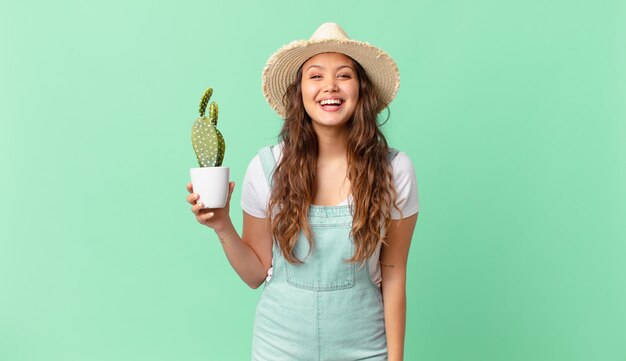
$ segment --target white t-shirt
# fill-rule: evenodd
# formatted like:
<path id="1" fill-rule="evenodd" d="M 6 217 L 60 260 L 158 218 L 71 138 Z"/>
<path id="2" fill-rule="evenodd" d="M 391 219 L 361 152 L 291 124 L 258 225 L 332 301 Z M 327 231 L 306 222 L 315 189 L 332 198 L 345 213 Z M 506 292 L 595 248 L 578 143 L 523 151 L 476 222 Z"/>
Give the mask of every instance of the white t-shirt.
<path id="1" fill-rule="evenodd" d="M 270 194 L 269 186 L 258 154 L 250 162 L 242 184 L 241 207 L 248 214 L 258 218 L 268 218 L 268 206 Z M 402 217 L 406 218 L 415 214 L 419 211 L 419 202 L 416 178 L 412 162 L 404 152 L 399 152 L 396 157 L 392 160 L 393 178 L 397 194 L 397 205 L 402 211 Z M 379 245 L 368 261 L 370 273 L 373 283 L 380 286 L 381 278 L 379 259 L 381 246 Z M 282 142 L 278 146 L 273 147 L 274 158 L 279 162 L 282 156 Z M 400 219 L 400 213 L 393 207 L 391 213 L 391 219 Z M 351 201 L 351 196 L 347 199 L 337 205 L 344 205 Z M 268 281 L 271 277 L 272 267 L 268 271 Z"/>

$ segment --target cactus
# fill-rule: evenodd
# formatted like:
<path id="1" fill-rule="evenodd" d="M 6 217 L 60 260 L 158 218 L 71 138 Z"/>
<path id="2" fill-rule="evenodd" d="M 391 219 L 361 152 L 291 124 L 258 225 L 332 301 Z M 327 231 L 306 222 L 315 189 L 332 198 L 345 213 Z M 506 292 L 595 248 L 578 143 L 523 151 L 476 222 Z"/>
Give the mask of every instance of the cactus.
<path id="1" fill-rule="evenodd" d="M 195 121 L 192 128 L 192 142 L 198 161 L 199 167 L 217 167 L 221 166 L 224 158 L 225 144 L 223 136 L 217 128 L 218 110 L 217 103 L 213 102 L 209 105 L 209 115 L 208 119 L 205 115 L 207 105 L 213 92 L 213 88 L 208 88 L 205 92 L 201 100 L 199 110 L 200 116 Z"/>

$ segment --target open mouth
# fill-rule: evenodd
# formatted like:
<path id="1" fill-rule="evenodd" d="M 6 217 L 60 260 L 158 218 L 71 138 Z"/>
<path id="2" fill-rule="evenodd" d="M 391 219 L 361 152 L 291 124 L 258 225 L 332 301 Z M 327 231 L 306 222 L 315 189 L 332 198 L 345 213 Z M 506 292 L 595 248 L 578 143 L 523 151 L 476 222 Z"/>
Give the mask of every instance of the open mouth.
<path id="1" fill-rule="evenodd" d="M 335 111 L 339 109 L 342 105 L 343 104 L 343 100 L 338 98 L 330 98 L 328 99 L 324 99 L 319 102 L 319 103 L 322 108 L 323 109 L 327 111 Z"/>

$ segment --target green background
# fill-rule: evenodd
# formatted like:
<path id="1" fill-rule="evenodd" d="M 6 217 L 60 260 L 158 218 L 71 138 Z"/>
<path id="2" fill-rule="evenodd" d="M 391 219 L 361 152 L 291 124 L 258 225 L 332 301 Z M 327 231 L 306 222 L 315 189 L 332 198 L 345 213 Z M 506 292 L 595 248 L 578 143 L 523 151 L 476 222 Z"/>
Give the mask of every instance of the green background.
<path id="1" fill-rule="evenodd" d="M 266 59 L 278 48 L 291 40 L 308 38 L 321 22 L 337 21 L 352 37 L 384 48 L 400 65 L 402 84 L 384 131 L 392 145 L 408 153 L 414 163 L 420 190 L 421 210 L 409 258 L 406 360 L 526 360 L 626 360 L 626 230 L 624 225 L 626 194 L 626 3 L 622 1 L 314 1 L 191 1 L 163 2 L 111 0 L 3 3 L 0 12 L 0 160 L 0 359 L 4 361 L 49 360 L 248 360 L 254 311 L 261 290 L 249 290 L 231 269 L 213 232 L 196 223 L 185 200 L 189 168 L 196 165 L 189 134 L 201 94 L 210 85 L 221 109 L 219 125 L 227 144 L 225 161 L 236 184 L 231 214 L 238 230 L 241 226 L 240 191 L 245 168 L 259 147 L 275 142 L 281 123 L 262 97 L 260 76 Z"/>

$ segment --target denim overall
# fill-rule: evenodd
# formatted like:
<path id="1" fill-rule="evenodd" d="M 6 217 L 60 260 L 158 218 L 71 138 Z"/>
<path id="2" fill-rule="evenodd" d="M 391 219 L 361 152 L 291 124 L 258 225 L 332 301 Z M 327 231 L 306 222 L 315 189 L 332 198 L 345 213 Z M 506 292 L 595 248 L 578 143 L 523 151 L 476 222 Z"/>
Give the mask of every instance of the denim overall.
<path id="1" fill-rule="evenodd" d="M 273 267 L 271 279 L 265 283 L 264 289 L 257 307 L 252 341 L 252 360 L 266 361 L 293 360 L 301 361 L 312 360 L 352 361 L 357 360 L 387 360 L 386 340 L 381 290 L 371 281 L 368 262 L 352 263 L 344 261 L 354 255 L 354 245 L 350 236 L 352 216 L 348 205 L 332 206 L 310 205 L 308 220 L 314 234 L 314 249 L 309 253 L 309 244 L 302 232 L 293 251 L 294 255 L 304 263 L 291 264 L 285 260 L 278 245 L 273 246 Z M 258 151 L 268 183 L 271 188 L 271 177 L 276 163 L 270 145 Z M 390 160 L 397 154 L 397 150 L 390 150 L 389 156 Z"/>

